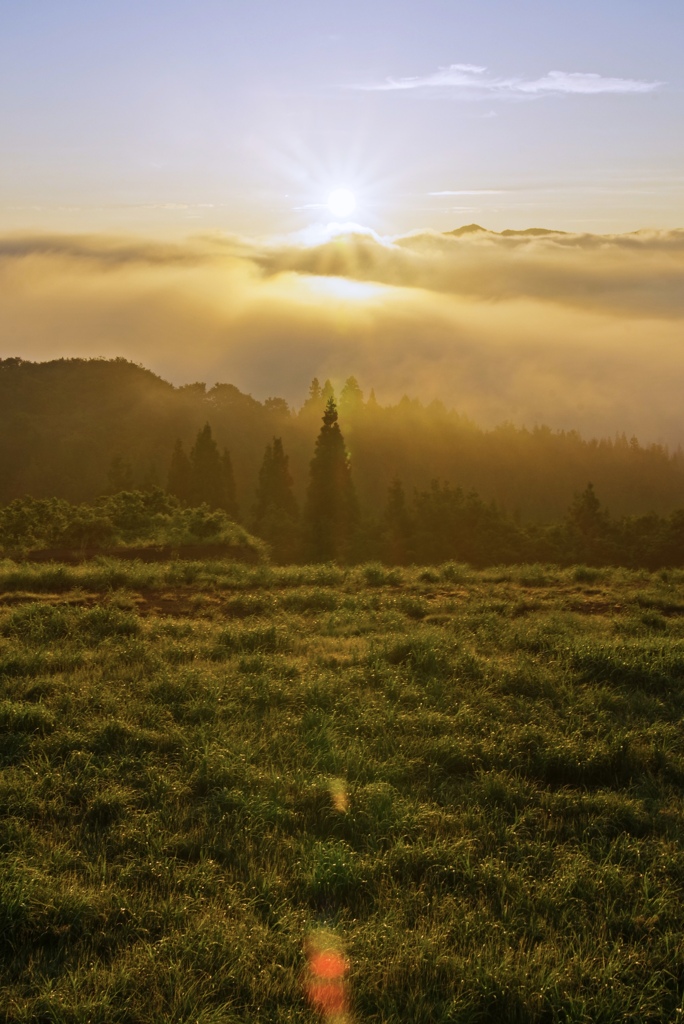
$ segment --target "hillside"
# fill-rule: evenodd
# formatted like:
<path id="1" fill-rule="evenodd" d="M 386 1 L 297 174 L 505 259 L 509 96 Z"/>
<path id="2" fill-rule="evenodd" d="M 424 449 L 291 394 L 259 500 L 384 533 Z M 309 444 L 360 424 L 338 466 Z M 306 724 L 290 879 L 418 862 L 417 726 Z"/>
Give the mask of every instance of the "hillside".
<path id="1" fill-rule="evenodd" d="M 172 385 L 145 368 L 121 359 L 63 359 L 40 363 L 7 358 L 0 362 L 0 504 L 25 495 L 85 501 L 122 486 L 112 476 L 114 467 L 124 468 L 126 486 L 141 488 L 165 484 L 173 446 L 178 437 L 189 447 L 201 427 L 208 421 L 219 446 L 230 450 L 241 509 L 249 511 L 265 446 L 275 436 L 282 437 L 299 498 L 303 496 L 324 401 L 310 398 L 295 412 L 281 399 L 256 400 L 229 383 Z M 373 514 L 383 507 L 391 480 L 400 477 L 408 494 L 438 478 L 479 494 L 528 520 L 545 521 L 560 519 L 574 496 L 592 480 L 604 506 L 615 515 L 666 513 L 684 505 L 684 458 L 657 445 L 642 447 L 636 438 L 584 439 L 572 431 L 555 432 L 543 426 L 525 428 L 507 424 L 485 431 L 438 402 L 426 406 L 410 397 L 385 408 L 349 384 L 339 394 L 340 423 L 351 457 L 354 480 L 361 505 Z"/>

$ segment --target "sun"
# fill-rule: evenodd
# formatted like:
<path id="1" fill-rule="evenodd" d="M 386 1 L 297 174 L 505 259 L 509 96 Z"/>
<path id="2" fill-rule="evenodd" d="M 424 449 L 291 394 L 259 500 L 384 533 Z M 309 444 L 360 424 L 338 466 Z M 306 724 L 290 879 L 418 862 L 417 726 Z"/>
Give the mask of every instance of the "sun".
<path id="1" fill-rule="evenodd" d="M 354 210 L 356 206 L 356 201 L 353 193 L 346 189 L 336 189 L 328 196 L 328 207 L 333 216 L 340 218 L 347 218 Z"/>

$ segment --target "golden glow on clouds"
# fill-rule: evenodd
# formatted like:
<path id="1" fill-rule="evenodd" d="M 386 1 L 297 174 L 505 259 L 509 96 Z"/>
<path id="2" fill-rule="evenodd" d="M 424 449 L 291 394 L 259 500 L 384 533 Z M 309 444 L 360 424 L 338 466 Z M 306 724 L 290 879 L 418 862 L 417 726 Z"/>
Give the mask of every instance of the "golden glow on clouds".
<path id="1" fill-rule="evenodd" d="M 388 291 L 387 287 L 371 283 L 352 280 L 342 277 L 312 277 L 306 279 L 306 289 L 316 297 L 333 299 L 343 303 L 347 302 L 357 304 L 380 300 L 383 294 Z"/>
<path id="2" fill-rule="evenodd" d="M 643 440 L 684 441 L 680 402 L 684 381 L 684 232 L 657 232 L 618 236 L 469 232 L 446 235 L 423 233 L 388 240 L 357 229 L 348 234 L 321 232 L 307 244 L 302 238 L 264 246 L 218 235 L 174 245 L 129 238 L 70 236 L 0 238 L 0 349 L 4 356 L 44 359 L 72 356 L 125 356 L 177 382 L 227 380 L 261 398 L 276 394 L 301 403 L 312 376 L 340 381 L 353 374 L 383 402 L 399 400 L 404 392 L 427 401 L 437 397 L 485 426 L 504 421 L 579 429 L 588 434 L 636 433 Z"/>

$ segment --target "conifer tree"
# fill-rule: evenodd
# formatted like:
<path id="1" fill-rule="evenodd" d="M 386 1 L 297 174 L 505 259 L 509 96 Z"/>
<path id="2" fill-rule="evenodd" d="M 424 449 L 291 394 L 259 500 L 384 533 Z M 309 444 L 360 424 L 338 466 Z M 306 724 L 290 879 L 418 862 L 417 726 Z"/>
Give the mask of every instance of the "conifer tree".
<path id="1" fill-rule="evenodd" d="M 133 473 L 132 468 L 129 462 L 118 453 L 112 458 L 108 472 L 109 493 L 115 494 L 124 491 L 130 491 L 133 487 Z"/>
<path id="2" fill-rule="evenodd" d="M 309 393 L 307 400 L 307 402 L 315 403 L 319 403 L 321 399 L 321 387 L 318 378 L 314 377 L 310 384 Z"/>
<path id="3" fill-rule="evenodd" d="M 239 508 L 237 500 L 237 495 L 231 457 L 228 450 L 224 448 L 221 458 L 221 468 L 225 493 L 224 505 L 222 507 L 233 519 L 238 520 L 239 516 Z"/>
<path id="4" fill-rule="evenodd" d="M 580 494 L 575 494 L 568 512 L 568 518 L 573 527 L 586 538 L 592 539 L 598 537 L 605 532 L 608 524 L 608 516 L 603 509 L 594 489 L 593 483 L 589 482 L 585 490 Z"/>
<path id="5" fill-rule="evenodd" d="M 237 513 L 235 486 L 230 455 L 225 449 L 221 456 L 208 423 L 199 431 L 188 460 L 184 454 L 181 443 L 177 441 L 169 477 L 169 490 L 183 500 L 194 506 L 206 504 L 211 508 L 222 509 L 235 517 Z M 177 488 L 172 491 L 172 485 Z"/>
<path id="6" fill-rule="evenodd" d="M 325 404 L 320 383 L 317 377 L 314 377 L 310 385 L 308 395 L 299 412 L 299 416 L 305 420 L 316 419 L 320 416 L 321 411 Z"/>
<path id="7" fill-rule="evenodd" d="M 172 456 L 167 481 L 167 491 L 183 502 L 188 502 L 190 498 L 190 481 L 191 473 L 190 462 L 184 450 L 181 440 L 177 438 Z"/>
<path id="8" fill-rule="evenodd" d="M 267 445 L 260 470 L 255 503 L 252 514 L 252 530 L 270 544 L 273 557 L 279 563 L 295 560 L 299 545 L 299 510 L 292 488 L 293 481 L 289 471 L 289 460 L 283 449 L 282 439 L 274 437 L 272 444 Z"/>
<path id="9" fill-rule="evenodd" d="M 382 526 L 381 543 L 383 560 L 389 564 L 408 564 L 413 553 L 414 537 L 414 524 L 407 508 L 404 489 L 400 479 L 395 479 L 388 489 L 387 503 L 382 518 Z"/>
<path id="10" fill-rule="evenodd" d="M 225 489 L 223 485 L 223 472 L 218 448 L 213 438 L 208 422 L 199 432 L 190 453 L 191 481 L 191 501 L 194 507 L 205 503 L 212 508 L 222 507 L 225 500 Z"/>
<path id="11" fill-rule="evenodd" d="M 316 442 L 314 455 L 310 465 L 310 479 L 304 515 L 305 544 L 306 554 L 314 561 L 349 560 L 354 532 L 358 517 L 357 505 L 345 443 L 337 421 L 338 415 L 334 397 L 329 397 L 323 417 L 323 424 Z"/>
<path id="12" fill-rule="evenodd" d="M 158 468 L 155 461 L 151 461 L 149 464 L 142 481 L 141 489 L 146 492 L 157 491 L 161 490 L 160 486 Z"/>
<path id="13" fill-rule="evenodd" d="M 364 404 L 364 400 L 363 393 L 355 377 L 351 376 L 346 381 L 342 389 L 340 396 L 340 411 L 344 414 L 354 414 L 363 408 Z"/>
<path id="14" fill-rule="evenodd" d="M 608 564 L 614 557 L 615 525 L 607 511 L 603 509 L 591 481 L 582 493 L 575 495 L 570 505 L 566 519 L 569 530 L 568 541 L 575 561 L 593 564 Z"/>
<path id="15" fill-rule="evenodd" d="M 293 481 L 289 471 L 289 457 L 285 455 L 281 438 L 274 437 L 272 444 L 267 444 L 259 474 L 259 479 L 253 515 L 254 522 L 259 522 L 271 507 L 280 510 L 293 517 L 298 514 L 297 503 L 292 490 Z"/>

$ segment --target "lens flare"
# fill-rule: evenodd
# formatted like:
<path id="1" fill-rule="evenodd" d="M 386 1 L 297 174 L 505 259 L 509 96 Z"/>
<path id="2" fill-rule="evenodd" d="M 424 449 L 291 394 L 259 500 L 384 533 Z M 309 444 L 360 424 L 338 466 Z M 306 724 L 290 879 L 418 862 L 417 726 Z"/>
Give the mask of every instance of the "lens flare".
<path id="1" fill-rule="evenodd" d="M 305 945 L 308 962 L 308 977 L 306 983 L 307 994 L 311 1004 L 320 1014 L 326 1024 L 351 1024 L 346 976 L 349 968 L 349 964 L 336 937 L 326 930 L 321 930 L 310 934 Z"/>
<path id="2" fill-rule="evenodd" d="M 346 813 L 349 808 L 349 800 L 345 780 L 340 778 L 335 778 L 330 780 L 329 787 L 333 805 L 336 810 L 342 813 Z"/>

